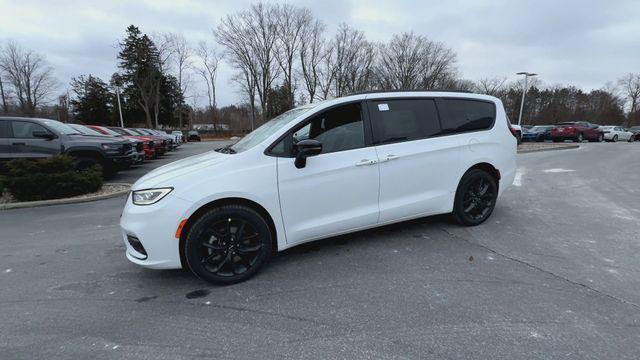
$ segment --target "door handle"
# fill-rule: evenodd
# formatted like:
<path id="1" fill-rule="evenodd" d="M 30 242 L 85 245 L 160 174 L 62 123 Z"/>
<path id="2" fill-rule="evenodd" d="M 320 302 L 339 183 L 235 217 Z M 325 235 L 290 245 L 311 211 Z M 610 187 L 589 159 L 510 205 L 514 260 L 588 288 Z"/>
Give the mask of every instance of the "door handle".
<path id="1" fill-rule="evenodd" d="M 13 146 L 22 146 L 26 145 L 26 143 L 12 143 Z"/>
<path id="2" fill-rule="evenodd" d="M 398 159 L 399 157 L 399 156 L 391 154 L 388 155 L 382 160 L 379 162 L 384 162 Z"/>
<path id="3" fill-rule="evenodd" d="M 372 160 L 364 159 L 356 163 L 356 166 L 360 166 L 371 165 L 375 164 L 379 161 L 375 160 Z"/>

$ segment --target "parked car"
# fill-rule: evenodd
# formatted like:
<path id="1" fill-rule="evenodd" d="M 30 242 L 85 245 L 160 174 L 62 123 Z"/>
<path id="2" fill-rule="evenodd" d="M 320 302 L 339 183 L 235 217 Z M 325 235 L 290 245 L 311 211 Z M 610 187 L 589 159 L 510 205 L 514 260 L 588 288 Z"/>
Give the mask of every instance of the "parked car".
<path id="1" fill-rule="evenodd" d="M 175 138 L 178 145 L 182 144 L 184 142 L 183 138 L 183 134 L 182 131 L 176 130 L 172 131 L 171 131 L 170 135 L 173 135 Z"/>
<path id="2" fill-rule="evenodd" d="M 137 139 L 144 142 L 144 149 L 145 159 L 157 159 L 157 152 L 161 152 L 162 144 L 156 141 L 152 138 L 147 136 L 143 136 L 137 135 L 131 132 L 126 129 L 118 127 L 106 127 L 105 131 L 117 133 L 127 138 Z"/>
<path id="3" fill-rule="evenodd" d="M 197 130 L 192 130 L 188 132 L 188 141 L 192 141 L 201 142 L 201 138 Z"/>
<path id="4" fill-rule="evenodd" d="M 515 179 L 517 139 L 512 135 L 501 100 L 490 96 L 450 92 L 385 92 L 360 94 L 301 106 L 271 120 L 232 145 L 166 165 L 149 173 L 136 182 L 126 203 L 120 222 L 128 260 L 140 265 L 155 269 L 188 268 L 203 279 L 218 284 L 229 284 L 245 280 L 257 272 L 274 252 L 317 239 L 431 215 L 449 213 L 462 225 L 479 225 L 491 215 L 498 197 Z"/>
<path id="5" fill-rule="evenodd" d="M 527 130 L 523 135 L 523 141 L 529 141 L 542 142 L 546 140 L 551 140 L 551 129 L 554 127 L 550 125 L 537 125 Z"/>
<path id="6" fill-rule="evenodd" d="M 140 164 L 145 161 L 144 144 L 142 141 L 136 139 L 124 138 L 131 142 L 132 146 L 132 164 Z M 121 136 L 117 136 L 109 134 L 104 134 L 96 130 L 80 124 L 67 124 L 79 132 L 83 134 L 89 136 L 103 137 L 108 137 L 112 138 L 117 137 L 123 138 Z M 127 168 L 129 164 L 125 164 L 124 168 Z"/>
<path id="7" fill-rule="evenodd" d="M 611 142 L 617 142 L 618 140 L 631 142 L 634 141 L 634 133 L 625 129 L 620 126 L 599 126 L 599 130 L 603 132 L 605 140 Z"/>
<path id="8" fill-rule="evenodd" d="M 131 128 L 125 128 L 129 132 L 135 134 L 139 136 L 144 136 L 153 139 L 154 143 L 160 146 L 156 148 L 156 155 L 163 155 L 170 151 L 169 141 L 165 138 L 143 132 L 137 129 Z"/>
<path id="9" fill-rule="evenodd" d="M 634 140 L 636 141 L 640 141 L 640 126 L 632 126 L 632 127 L 627 130 L 631 132 L 634 134 Z"/>
<path id="10" fill-rule="evenodd" d="M 148 135 L 157 137 L 166 141 L 167 149 L 167 151 L 173 151 L 176 149 L 176 145 L 174 139 L 174 137 L 163 132 L 152 130 L 153 129 L 135 128 L 137 129 L 133 129 L 143 134 L 144 135 Z"/>
<path id="11" fill-rule="evenodd" d="M 555 124 L 551 131 L 551 139 L 555 142 L 560 142 L 566 140 L 571 140 L 575 142 L 582 142 L 585 140 L 592 142 L 602 142 L 604 138 L 603 132 L 597 128 L 599 126 L 587 122 L 577 121 L 575 122 L 563 122 Z"/>
<path id="12" fill-rule="evenodd" d="M 143 141 L 143 150 L 145 155 L 145 159 L 152 159 L 156 158 L 156 149 L 152 139 L 147 137 L 137 136 L 132 136 L 129 134 L 116 131 L 112 128 L 96 125 L 85 125 L 88 127 L 103 134 L 108 135 L 133 139 Z"/>
<path id="13" fill-rule="evenodd" d="M 64 154 L 77 158 L 77 165 L 80 170 L 96 165 L 100 165 L 104 174 L 109 175 L 132 161 L 132 145 L 128 140 L 112 138 L 103 138 L 84 135 L 66 124 L 53 120 L 46 119 L 11 117 L 0 117 L 0 159 L 33 158 L 41 158 Z"/>

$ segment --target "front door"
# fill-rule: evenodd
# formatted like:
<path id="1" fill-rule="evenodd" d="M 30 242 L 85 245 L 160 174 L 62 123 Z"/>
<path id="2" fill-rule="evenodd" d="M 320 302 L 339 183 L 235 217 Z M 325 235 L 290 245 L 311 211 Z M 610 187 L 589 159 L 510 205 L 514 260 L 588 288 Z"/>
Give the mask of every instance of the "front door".
<path id="1" fill-rule="evenodd" d="M 306 139 L 315 139 L 323 143 L 323 150 L 321 154 L 308 158 L 305 168 L 297 169 L 293 157 L 279 157 L 277 162 L 278 172 L 278 185 L 281 209 L 287 236 L 287 242 L 292 244 L 347 232 L 376 224 L 378 217 L 378 201 L 379 177 L 376 150 L 365 143 L 365 124 L 363 118 L 361 102 L 336 107 L 313 116 L 309 121 L 286 136 L 280 146 L 291 147 L 285 152 L 294 155 L 295 151 L 294 143 Z"/>
<path id="2" fill-rule="evenodd" d="M 39 131 L 50 133 L 52 132 L 41 125 L 27 121 L 12 121 L 12 126 L 13 138 L 10 143 L 14 158 L 40 158 L 49 157 L 60 153 L 60 138 L 48 139 L 38 138 L 32 135 L 34 132 Z"/>

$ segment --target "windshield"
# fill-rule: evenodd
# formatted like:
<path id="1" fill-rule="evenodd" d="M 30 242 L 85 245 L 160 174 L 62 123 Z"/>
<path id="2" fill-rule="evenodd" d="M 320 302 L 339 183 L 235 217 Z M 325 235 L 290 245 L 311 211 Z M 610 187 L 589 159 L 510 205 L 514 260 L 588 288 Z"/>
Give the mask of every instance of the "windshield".
<path id="1" fill-rule="evenodd" d="M 123 129 L 119 128 L 108 128 L 106 129 L 110 132 L 114 132 L 121 135 L 131 135 Z"/>
<path id="2" fill-rule="evenodd" d="M 121 136 L 120 134 L 106 127 L 99 127 L 110 135 L 115 136 Z"/>
<path id="3" fill-rule="evenodd" d="M 290 110 L 276 117 L 262 125 L 230 147 L 235 152 L 241 152 L 250 149 L 263 141 L 272 135 L 295 118 L 313 108 L 312 106 L 305 106 Z"/>
<path id="4" fill-rule="evenodd" d="M 80 132 L 65 124 L 54 120 L 46 120 L 42 121 L 42 123 L 51 128 L 60 134 L 67 135 L 75 134 L 79 135 L 81 134 Z"/>
<path id="5" fill-rule="evenodd" d="M 97 136 L 106 136 L 97 131 L 78 124 L 69 124 L 69 126 L 81 133 L 86 135 Z"/>

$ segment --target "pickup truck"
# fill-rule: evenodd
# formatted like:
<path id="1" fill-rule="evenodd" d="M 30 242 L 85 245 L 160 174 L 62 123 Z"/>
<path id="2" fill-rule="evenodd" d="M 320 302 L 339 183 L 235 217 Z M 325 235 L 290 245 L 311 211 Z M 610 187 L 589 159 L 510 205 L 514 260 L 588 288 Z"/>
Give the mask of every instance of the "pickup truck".
<path id="1" fill-rule="evenodd" d="M 132 160 L 133 150 L 131 143 L 127 140 L 86 136 L 66 124 L 54 120 L 46 119 L 12 117 L 0 117 L 0 161 L 23 158 L 41 158 L 64 154 L 77 158 L 77 169 L 83 169 L 96 165 L 100 165 L 105 176 L 109 175 L 130 164 Z"/>

